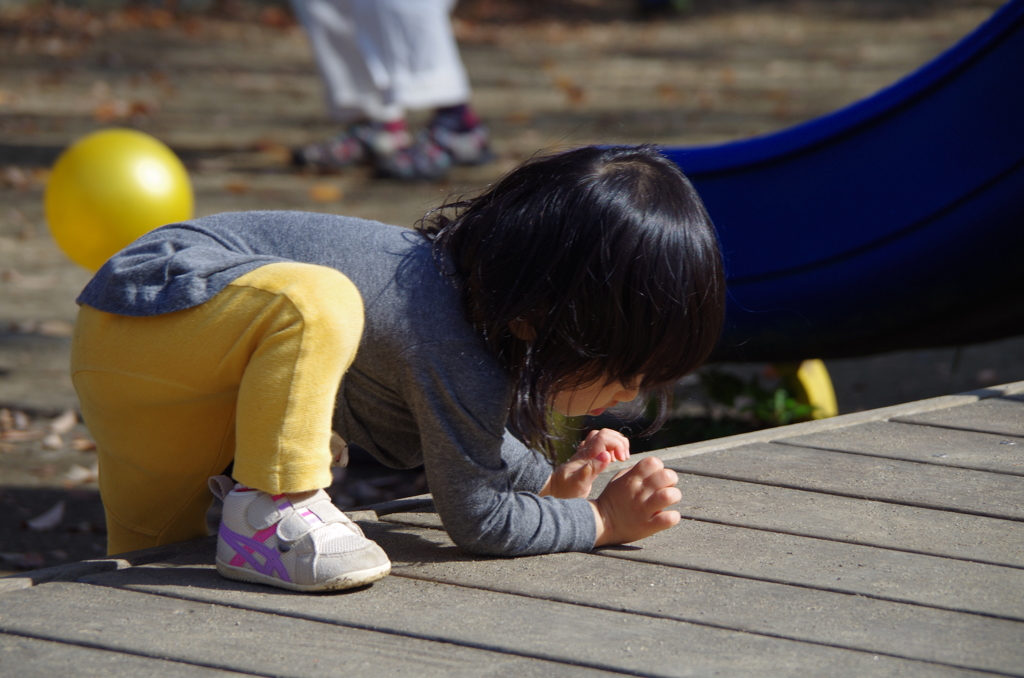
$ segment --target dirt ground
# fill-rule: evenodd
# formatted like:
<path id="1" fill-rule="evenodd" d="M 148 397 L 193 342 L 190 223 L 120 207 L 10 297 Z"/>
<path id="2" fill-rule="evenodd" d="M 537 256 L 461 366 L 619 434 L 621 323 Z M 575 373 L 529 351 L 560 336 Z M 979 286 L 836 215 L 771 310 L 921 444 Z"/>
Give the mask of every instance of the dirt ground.
<path id="1" fill-rule="evenodd" d="M 362 168 L 328 176 L 295 172 L 287 165 L 288 147 L 330 136 L 338 127 L 325 117 L 321 87 L 304 34 L 281 6 L 220 2 L 175 14 L 145 2 L 130 10 L 107 3 L 103 9 L 31 6 L 0 0 L 0 406 L 8 412 L 0 439 L 0 570 L 38 567 L 95 556 L 103 550 L 102 511 L 96 500 L 95 460 L 85 428 L 60 416 L 78 405 L 66 371 L 75 297 L 90 275 L 61 254 L 48 232 L 41 204 L 48 168 L 63 147 L 88 132 L 111 125 L 132 126 L 166 141 L 187 163 L 194 186 L 198 215 L 249 209 L 298 209 L 345 213 L 408 226 L 447 196 L 478 189 L 538 150 L 592 143 L 710 144 L 770 132 L 829 112 L 885 87 L 943 51 L 989 16 L 1000 3 L 995 0 L 812 0 L 785 2 L 695 0 L 690 13 L 639 20 L 632 2 L 611 0 L 463 0 L 454 19 L 476 106 L 492 129 L 498 161 L 482 167 L 458 169 L 444 182 L 412 185 L 375 180 Z M 1024 341 L 1016 339 L 985 346 L 916 352 L 829 363 L 843 412 L 864 409 L 1024 378 Z M 364 503 L 414 489 L 415 478 L 378 476 L 336 495 L 340 504 Z"/>

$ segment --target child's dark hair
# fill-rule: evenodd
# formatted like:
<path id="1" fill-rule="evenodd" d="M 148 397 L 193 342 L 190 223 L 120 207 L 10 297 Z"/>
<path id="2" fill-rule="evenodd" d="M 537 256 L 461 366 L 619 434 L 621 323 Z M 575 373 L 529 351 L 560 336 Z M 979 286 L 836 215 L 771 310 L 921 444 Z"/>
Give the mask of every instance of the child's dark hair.
<path id="1" fill-rule="evenodd" d="M 554 440 L 547 417 L 555 393 L 598 380 L 617 381 L 659 398 L 658 416 L 648 433 L 663 424 L 672 384 L 699 366 L 713 350 L 723 322 L 725 283 L 715 230 L 698 194 L 676 165 L 650 146 L 629 147 L 585 147 L 527 161 L 479 196 L 445 205 L 427 215 L 420 228 L 461 279 L 468 313 L 512 378 L 514 394 L 508 425 L 531 446 L 552 454 Z"/>

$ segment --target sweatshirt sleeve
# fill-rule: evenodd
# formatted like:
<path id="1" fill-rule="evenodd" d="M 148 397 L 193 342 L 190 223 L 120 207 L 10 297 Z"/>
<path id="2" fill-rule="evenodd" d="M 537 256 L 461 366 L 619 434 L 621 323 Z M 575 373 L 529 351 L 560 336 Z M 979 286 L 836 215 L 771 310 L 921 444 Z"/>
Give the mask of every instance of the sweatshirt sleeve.
<path id="1" fill-rule="evenodd" d="M 592 510 L 587 499 L 561 499 L 536 495 L 550 471 L 548 464 L 505 431 L 510 396 L 506 378 L 495 361 L 479 358 L 473 346 L 456 342 L 434 342 L 408 349 L 402 357 L 403 389 L 420 431 L 427 480 L 443 525 L 457 546 L 472 553 L 509 556 L 592 549 L 597 536 Z"/>
<path id="2" fill-rule="evenodd" d="M 540 453 L 529 448 L 516 438 L 510 431 L 506 430 L 503 437 L 501 456 L 508 468 L 513 489 L 520 491 L 538 493 L 547 481 L 553 469 L 549 461 Z"/>

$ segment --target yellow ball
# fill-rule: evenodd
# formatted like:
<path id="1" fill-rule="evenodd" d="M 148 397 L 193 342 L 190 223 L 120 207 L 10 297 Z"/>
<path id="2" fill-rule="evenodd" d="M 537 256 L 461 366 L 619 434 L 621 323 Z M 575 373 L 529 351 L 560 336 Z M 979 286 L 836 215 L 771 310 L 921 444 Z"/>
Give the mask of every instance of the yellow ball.
<path id="1" fill-rule="evenodd" d="M 72 260 L 88 269 L 95 271 L 111 256 L 145 233 L 161 225 L 189 219 L 193 213 L 193 194 L 187 171 L 179 159 L 166 145 L 145 133 L 124 129 L 108 129 L 91 134 L 76 142 L 59 157 L 53 168 L 47 184 L 44 200 L 45 213 L 53 236 L 60 247 Z"/>

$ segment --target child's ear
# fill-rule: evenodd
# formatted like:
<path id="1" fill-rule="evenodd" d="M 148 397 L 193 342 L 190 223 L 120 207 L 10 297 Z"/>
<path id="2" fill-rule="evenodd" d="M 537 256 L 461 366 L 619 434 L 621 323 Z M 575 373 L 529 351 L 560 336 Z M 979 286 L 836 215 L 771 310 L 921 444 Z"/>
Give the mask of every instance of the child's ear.
<path id="1" fill-rule="evenodd" d="M 532 323 L 520 318 L 512 320 L 509 324 L 509 328 L 512 334 L 517 338 L 523 341 L 529 342 L 536 339 L 537 333 Z"/>

